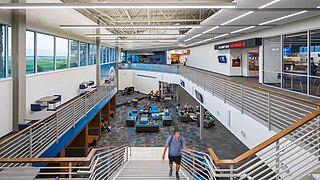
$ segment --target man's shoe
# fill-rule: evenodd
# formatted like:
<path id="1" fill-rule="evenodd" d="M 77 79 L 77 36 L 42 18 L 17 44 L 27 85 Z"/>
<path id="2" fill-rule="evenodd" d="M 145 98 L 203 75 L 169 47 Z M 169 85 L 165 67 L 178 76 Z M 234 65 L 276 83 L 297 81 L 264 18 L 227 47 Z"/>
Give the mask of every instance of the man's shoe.
<path id="1" fill-rule="evenodd" d="M 180 180 L 180 178 L 179 173 L 176 173 L 176 179 L 179 180 Z"/>
<path id="2" fill-rule="evenodd" d="M 172 176 L 172 169 L 170 169 L 169 172 L 169 176 Z"/>

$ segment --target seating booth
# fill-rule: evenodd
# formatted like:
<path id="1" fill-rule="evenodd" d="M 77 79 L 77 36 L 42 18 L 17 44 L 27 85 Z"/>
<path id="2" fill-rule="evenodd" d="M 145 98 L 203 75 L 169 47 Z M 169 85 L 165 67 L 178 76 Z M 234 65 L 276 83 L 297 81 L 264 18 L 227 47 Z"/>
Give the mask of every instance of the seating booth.
<path id="1" fill-rule="evenodd" d="M 101 127 L 102 129 L 101 116 L 101 112 L 100 110 L 88 124 L 88 138 L 89 152 L 90 150 L 90 146 L 93 146 L 97 145 L 98 141 L 99 141 L 102 134 Z"/>

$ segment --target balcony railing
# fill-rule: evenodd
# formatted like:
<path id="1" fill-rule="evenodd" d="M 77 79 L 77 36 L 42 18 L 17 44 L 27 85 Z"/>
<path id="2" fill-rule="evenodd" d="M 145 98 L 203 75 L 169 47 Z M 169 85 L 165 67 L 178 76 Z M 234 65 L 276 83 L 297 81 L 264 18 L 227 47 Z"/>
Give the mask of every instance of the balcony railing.
<path id="1" fill-rule="evenodd" d="M 117 89 L 114 84 L 115 81 L 108 84 L 104 84 L 93 90 L 75 99 L 67 104 L 62 108 L 58 109 L 55 113 L 46 118 L 39 121 L 33 124 L 32 125 L 0 143 L 0 158 L 33 158 L 39 156 L 53 144 L 59 141 L 59 138 L 65 134 L 69 129 L 73 128 L 78 121 L 83 117 L 103 99 L 110 93 Z M 25 164 L 5 164 L 0 165 L 1 166 L 22 166 Z"/>

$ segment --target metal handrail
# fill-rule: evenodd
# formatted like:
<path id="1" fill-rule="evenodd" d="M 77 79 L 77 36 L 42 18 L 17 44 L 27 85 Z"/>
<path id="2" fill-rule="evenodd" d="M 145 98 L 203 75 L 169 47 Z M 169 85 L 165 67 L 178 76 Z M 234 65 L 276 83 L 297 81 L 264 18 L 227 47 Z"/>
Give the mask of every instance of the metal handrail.
<path id="1" fill-rule="evenodd" d="M 104 98 L 115 89 L 115 85 L 109 84 L 104 84 L 90 92 L 80 96 L 68 103 L 62 108 L 58 110 L 51 115 L 33 124 L 27 128 L 21 131 L 0 143 L 0 158 L 30 158 L 37 157 L 55 142 L 58 142 L 60 137 L 71 128 L 75 127 L 75 124 L 83 117 L 92 109 Z M 1 166 L 10 166 L 10 164 L 6 163 L 0 165 Z M 26 164 L 16 164 L 13 166 L 23 166 Z"/>

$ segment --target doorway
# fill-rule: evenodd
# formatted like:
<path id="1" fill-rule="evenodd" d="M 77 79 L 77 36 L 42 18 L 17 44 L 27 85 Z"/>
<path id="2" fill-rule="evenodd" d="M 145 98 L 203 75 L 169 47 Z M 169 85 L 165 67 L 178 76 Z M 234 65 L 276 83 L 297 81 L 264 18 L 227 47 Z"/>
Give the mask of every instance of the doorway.
<path id="1" fill-rule="evenodd" d="M 258 77 L 259 75 L 259 50 L 248 50 L 247 52 L 248 58 L 248 62 L 249 76 L 252 77 Z"/>

